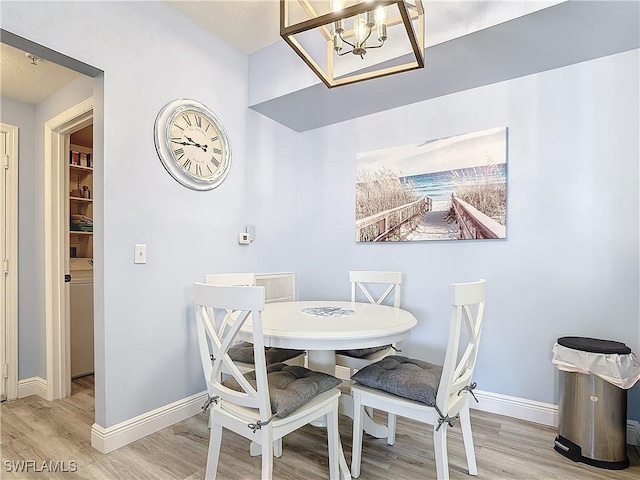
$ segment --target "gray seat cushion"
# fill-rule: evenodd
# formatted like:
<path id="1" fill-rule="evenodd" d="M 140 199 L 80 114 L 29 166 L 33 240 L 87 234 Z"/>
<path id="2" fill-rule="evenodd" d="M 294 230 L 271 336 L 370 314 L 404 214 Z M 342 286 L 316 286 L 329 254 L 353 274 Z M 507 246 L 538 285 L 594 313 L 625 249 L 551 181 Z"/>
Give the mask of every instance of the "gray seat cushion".
<path id="1" fill-rule="evenodd" d="M 392 345 L 383 345 L 385 346 L 372 347 L 368 348 L 347 350 L 337 351 L 336 353 L 352 357 L 358 358 L 362 358 L 367 356 L 373 353 L 383 350 L 388 349 Z"/>
<path id="2" fill-rule="evenodd" d="M 318 395 L 340 384 L 341 380 L 329 374 L 314 371 L 298 366 L 291 366 L 281 363 L 277 363 L 267 367 L 267 372 L 272 413 L 279 418 L 284 418 Z M 223 382 L 226 387 L 237 391 L 243 391 L 235 378 L 229 378 Z M 256 375 L 254 370 L 244 375 L 251 385 L 256 389 Z"/>
<path id="3" fill-rule="evenodd" d="M 305 351 L 271 347 L 265 347 L 265 356 L 267 365 L 282 362 L 296 357 L 305 353 L 303 352 Z M 254 355 L 253 344 L 249 342 L 242 342 L 228 349 L 228 353 L 230 358 L 235 361 L 246 363 L 254 363 Z"/>
<path id="4" fill-rule="evenodd" d="M 350 378 L 354 381 L 365 386 L 378 389 L 405 398 L 423 403 L 429 406 L 434 406 L 437 392 L 442 372 L 442 366 L 436 365 L 422 361 L 400 356 L 389 356 L 358 371 Z"/>

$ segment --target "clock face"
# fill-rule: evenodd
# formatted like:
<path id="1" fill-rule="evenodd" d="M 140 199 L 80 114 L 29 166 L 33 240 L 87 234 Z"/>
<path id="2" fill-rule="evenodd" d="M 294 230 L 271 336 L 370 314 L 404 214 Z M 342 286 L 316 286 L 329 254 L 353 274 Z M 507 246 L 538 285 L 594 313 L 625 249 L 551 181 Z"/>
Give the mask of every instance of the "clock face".
<path id="1" fill-rule="evenodd" d="M 156 120 L 155 133 L 156 147 L 159 156 L 168 172 L 180 183 L 190 188 L 198 190 L 208 190 L 216 187 L 224 180 L 229 170 L 231 158 L 228 139 L 222 124 L 212 111 L 198 102 L 186 99 L 180 99 L 169 103 L 161 110 Z"/>

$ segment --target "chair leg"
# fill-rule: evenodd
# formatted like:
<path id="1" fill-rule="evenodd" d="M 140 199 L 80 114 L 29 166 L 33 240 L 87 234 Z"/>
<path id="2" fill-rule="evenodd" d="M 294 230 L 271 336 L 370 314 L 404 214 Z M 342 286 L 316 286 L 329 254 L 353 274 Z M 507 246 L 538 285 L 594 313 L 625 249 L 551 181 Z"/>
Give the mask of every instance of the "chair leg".
<path id="1" fill-rule="evenodd" d="M 434 445 L 436 465 L 437 480 L 448 480 L 449 478 L 447 443 L 447 433 L 448 427 L 444 422 L 437 431 L 437 425 L 434 425 Z"/>
<path id="2" fill-rule="evenodd" d="M 271 480 L 273 475 L 273 449 L 274 451 L 273 430 L 268 426 L 261 429 L 262 461 L 262 469 L 261 476 L 262 480 Z"/>
<path id="3" fill-rule="evenodd" d="M 339 459 L 340 443 L 338 425 L 338 411 L 337 406 L 325 415 L 326 423 L 327 427 L 328 445 L 329 469 L 329 478 L 332 480 L 336 480 L 340 477 L 339 466 Z"/>
<path id="4" fill-rule="evenodd" d="M 208 455 L 205 474 L 205 478 L 208 480 L 215 480 L 216 478 L 220 451 L 222 438 L 222 426 L 211 421 L 209 445 L 208 448 Z"/>
<path id="5" fill-rule="evenodd" d="M 282 456 L 282 447 L 283 441 L 282 437 L 274 441 L 273 446 L 273 453 L 274 457 L 279 458 Z"/>
<path id="6" fill-rule="evenodd" d="M 460 411 L 460 420 L 463 438 L 469 473 L 471 475 L 477 475 L 477 467 L 471 428 L 469 407 L 468 402 Z"/>
<path id="7" fill-rule="evenodd" d="M 358 478 L 360 474 L 363 436 L 364 409 L 361 403 L 361 397 L 359 393 L 355 392 L 353 395 L 353 428 L 352 451 L 351 476 L 354 478 Z"/>
<path id="8" fill-rule="evenodd" d="M 394 445 L 396 438 L 396 418 L 397 420 L 396 414 L 388 413 L 388 417 L 387 428 L 388 431 L 387 442 L 388 445 Z"/>

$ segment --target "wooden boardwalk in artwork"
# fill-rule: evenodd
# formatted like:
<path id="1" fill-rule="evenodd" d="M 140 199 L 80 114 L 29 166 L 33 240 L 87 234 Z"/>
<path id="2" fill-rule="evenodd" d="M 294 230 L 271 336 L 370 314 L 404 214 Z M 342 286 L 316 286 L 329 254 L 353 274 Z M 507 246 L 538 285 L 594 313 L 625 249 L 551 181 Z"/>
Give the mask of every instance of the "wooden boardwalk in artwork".
<path id="1" fill-rule="evenodd" d="M 450 240 L 459 238 L 460 234 L 460 230 L 458 226 L 455 222 L 448 222 L 447 215 L 449 211 L 450 203 L 445 201 L 443 202 L 433 202 L 433 210 L 423 213 L 421 217 L 420 222 L 412 231 L 403 236 L 403 241 L 440 240 Z"/>
<path id="2" fill-rule="evenodd" d="M 414 202 L 381 212 L 356 221 L 356 241 L 387 241 L 391 239 L 403 241 L 442 240 L 467 239 L 506 239 L 506 227 L 478 210 L 452 193 L 450 201 L 444 200 L 434 201 L 426 196 Z"/>

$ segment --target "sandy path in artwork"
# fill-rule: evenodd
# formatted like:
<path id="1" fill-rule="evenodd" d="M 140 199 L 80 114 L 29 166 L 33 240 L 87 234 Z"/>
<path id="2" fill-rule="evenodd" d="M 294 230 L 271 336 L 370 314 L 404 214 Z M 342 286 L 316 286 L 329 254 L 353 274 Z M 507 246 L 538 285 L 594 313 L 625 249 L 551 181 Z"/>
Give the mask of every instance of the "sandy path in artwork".
<path id="1" fill-rule="evenodd" d="M 450 202 L 433 202 L 433 210 L 423 214 L 420 222 L 415 229 L 410 232 L 403 237 L 403 241 L 440 240 L 459 239 L 459 226 L 455 223 L 448 223 L 445 217 L 450 207 Z"/>

